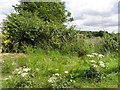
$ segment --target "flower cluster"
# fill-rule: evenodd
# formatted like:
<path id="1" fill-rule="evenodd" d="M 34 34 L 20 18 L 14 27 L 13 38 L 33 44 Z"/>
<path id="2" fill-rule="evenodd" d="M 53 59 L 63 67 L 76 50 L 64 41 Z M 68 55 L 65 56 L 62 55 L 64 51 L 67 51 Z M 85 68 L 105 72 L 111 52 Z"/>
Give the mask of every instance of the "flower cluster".
<path id="1" fill-rule="evenodd" d="M 13 74 L 17 74 L 22 76 L 23 77 L 27 76 L 29 71 L 32 70 L 30 68 L 23 66 L 25 67 L 20 67 L 15 69 L 13 72 Z"/>
<path id="2" fill-rule="evenodd" d="M 92 53 L 91 55 L 87 55 L 88 58 L 89 56 L 89 63 L 91 67 L 98 68 L 98 67 L 101 68 L 99 67 L 104 68 L 105 66 L 105 64 L 102 59 L 104 56 L 104 55 L 96 53 Z"/>
<path id="3" fill-rule="evenodd" d="M 48 80 L 49 83 L 55 83 L 57 79 L 58 75 L 59 76 L 61 75 L 57 73 L 55 74 L 53 74 Z"/>
<path id="4" fill-rule="evenodd" d="M 61 88 L 66 87 L 75 82 L 75 80 L 72 80 L 69 75 L 69 72 L 68 71 L 64 71 L 64 73 L 62 74 L 56 73 L 51 76 L 52 77 L 49 77 L 48 81 L 53 88 Z"/>
<path id="5" fill-rule="evenodd" d="M 90 60 L 87 60 L 87 61 L 89 65 L 89 71 L 88 69 L 86 74 L 88 78 L 95 77 L 99 77 L 100 79 L 103 73 L 102 71 L 103 69 L 104 68 L 105 68 L 104 58 L 103 60 L 104 55 L 96 53 L 92 53 L 91 55 L 87 55 L 88 58 L 86 58 Z"/>
<path id="6" fill-rule="evenodd" d="M 87 57 L 92 58 L 96 57 L 101 58 L 105 57 L 104 56 L 104 55 L 96 53 L 91 53 L 93 54 L 88 54 Z"/>

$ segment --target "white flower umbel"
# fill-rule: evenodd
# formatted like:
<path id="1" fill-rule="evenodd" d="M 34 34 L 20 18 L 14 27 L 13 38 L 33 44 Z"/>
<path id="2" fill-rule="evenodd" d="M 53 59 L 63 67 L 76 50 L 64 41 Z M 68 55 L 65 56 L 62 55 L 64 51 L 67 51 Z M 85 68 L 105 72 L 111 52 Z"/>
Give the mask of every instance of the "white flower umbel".
<path id="1" fill-rule="evenodd" d="M 105 56 L 101 54 L 98 55 L 99 58 L 103 58 Z"/>
<path id="2" fill-rule="evenodd" d="M 20 74 L 23 72 L 21 71 L 16 72 L 19 74 Z"/>
<path id="3" fill-rule="evenodd" d="M 91 63 L 96 63 L 96 61 L 94 60 L 90 60 Z"/>
<path id="4" fill-rule="evenodd" d="M 3 80 L 8 80 L 10 78 L 6 78 Z"/>
<path id="5" fill-rule="evenodd" d="M 15 69 L 15 71 L 19 71 L 21 69 L 16 68 L 18 69 Z"/>
<path id="6" fill-rule="evenodd" d="M 89 54 L 86 56 L 91 58 L 95 56 L 93 55 L 89 55 Z"/>
<path id="7" fill-rule="evenodd" d="M 58 76 L 61 75 L 57 73 L 54 75 Z"/>
<path id="8" fill-rule="evenodd" d="M 28 75 L 28 73 L 22 73 L 21 76 L 24 77 Z"/>
<path id="9" fill-rule="evenodd" d="M 98 55 L 98 53 L 92 53 L 92 55 Z"/>
<path id="10" fill-rule="evenodd" d="M 93 67 L 95 68 L 99 67 L 97 65 L 93 64 Z"/>
<path id="11" fill-rule="evenodd" d="M 63 72 L 67 74 L 68 74 L 68 71 Z"/>
<path id="12" fill-rule="evenodd" d="M 105 65 L 103 61 L 99 61 L 99 63 L 101 67 L 105 67 Z"/>
<path id="13" fill-rule="evenodd" d="M 101 67 L 105 67 L 105 65 L 104 64 L 100 64 Z"/>
<path id="14" fill-rule="evenodd" d="M 104 64 L 104 62 L 103 61 L 99 61 L 100 64 Z"/>
<path id="15" fill-rule="evenodd" d="M 27 72 L 31 70 L 30 68 L 24 68 L 23 71 Z"/>
<path id="16" fill-rule="evenodd" d="M 57 78 L 55 77 L 50 77 L 48 80 L 49 83 L 54 83 L 55 82 Z"/>

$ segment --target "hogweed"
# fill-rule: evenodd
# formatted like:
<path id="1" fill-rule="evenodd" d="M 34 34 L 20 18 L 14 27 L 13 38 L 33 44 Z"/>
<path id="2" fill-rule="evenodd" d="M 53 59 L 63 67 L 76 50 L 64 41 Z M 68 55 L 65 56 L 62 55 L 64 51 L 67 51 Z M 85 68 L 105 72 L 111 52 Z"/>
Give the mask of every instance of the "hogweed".
<path id="1" fill-rule="evenodd" d="M 63 72 L 66 74 L 68 74 L 68 71 Z"/>
<path id="2" fill-rule="evenodd" d="M 24 77 L 28 75 L 28 73 L 22 73 L 21 76 Z"/>
<path id="3" fill-rule="evenodd" d="M 86 74 L 88 75 L 86 76 L 92 77 L 96 77 L 101 78 L 102 74 L 103 74 L 102 70 L 103 70 L 104 67 L 105 69 L 105 64 L 103 60 L 105 59 L 103 59 L 104 55 L 96 53 L 92 53 L 90 56 L 90 54 L 86 56 L 89 58 L 86 58 L 90 60 L 87 60 L 87 61 L 89 65 L 89 69 Z"/>

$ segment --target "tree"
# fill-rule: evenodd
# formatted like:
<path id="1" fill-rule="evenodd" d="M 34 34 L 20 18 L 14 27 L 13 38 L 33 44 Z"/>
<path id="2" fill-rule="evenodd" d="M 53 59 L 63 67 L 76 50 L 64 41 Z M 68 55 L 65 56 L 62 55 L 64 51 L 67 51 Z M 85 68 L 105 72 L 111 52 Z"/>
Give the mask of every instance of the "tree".
<path id="1" fill-rule="evenodd" d="M 60 40 L 64 38 L 61 38 L 63 34 L 62 32 L 68 29 L 66 27 L 64 24 L 64 23 L 72 20 L 73 19 L 69 16 L 72 14 L 66 10 L 65 9 L 65 3 L 63 2 L 20 2 L 20 5 L 13 6 L 16 11 L 16 13 L 12 13 L 6 17 L 8 18 L 4 20 L 2 30 L 3 28 L 3 32 L 2 32 L 5 38 L 3 40 L 3 52 L 23 52 L 26 45 L 32 45 L 33 47 L 38 46 L 42 47 L 43 48 L 50 47 L 55 48 L 59 48 L 61 47 L 61 43 L 62 43 L 66 40 Z M 6 41 L 8 42 L 5 42 Z"/>

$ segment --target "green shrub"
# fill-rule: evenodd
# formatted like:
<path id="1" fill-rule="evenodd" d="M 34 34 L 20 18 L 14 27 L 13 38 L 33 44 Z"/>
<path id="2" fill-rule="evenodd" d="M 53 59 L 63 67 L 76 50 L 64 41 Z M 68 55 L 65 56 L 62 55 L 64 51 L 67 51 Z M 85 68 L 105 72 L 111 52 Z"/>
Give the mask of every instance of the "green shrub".
<path id="1" fill-rule="evenodd" d="M 81 56 L 83 56 L 91 52 L 91 47 L 90 49 L 91 45 L 90 47 L 89 43 L 88 43 L 83 39 L 78 38 L 80 39 L 78 39 L 74 38 L 74 40 L 70 42 L 64 44 L 62 48 L 63 52 L 67 53 L 74 54 L 80 57 Z"/>
<path id="2" fill-rule="evenodd" d="M 119 42 L 118 41 L 118 37 L 116 36 L 107 36 L 103 38 L 102 39 L 102 40 L 98 46 L 99 50 L 98 51 L 102 52 L 100 53 L 113 52 L 118 52 Z"/>
<path id="3" fill-rule="evenodd" d="M 62 42 L 61 40 L 63 39 L 60 39 L 62 35 L 62 32 L 66 30 L 66 26 L 63 24 L 67 21 L 71 21 L 72 20 L 70 12 L 69 13 L 66 9 L 65 11 L 65 3 L 61 2 L 57 3 L 46 2 L 48 3 L 40 2 L 28 2 L 28 3 L 19 1 L 21 2 L 20 5 L 18 5 L 14 6 L 14 10 L 15 9 L 17 13 L 11 13 L 9 16 L 8 14 L 7 18 L 3 21 L 2 34 L 7 38 L 3 39 L 3 52 L 25 52 L 25 47 L 30 45 L 34 47 L 38 46 L 41 48 L 60 48 Z M 54 5 L 54 9 L 53 7 Z"/>

